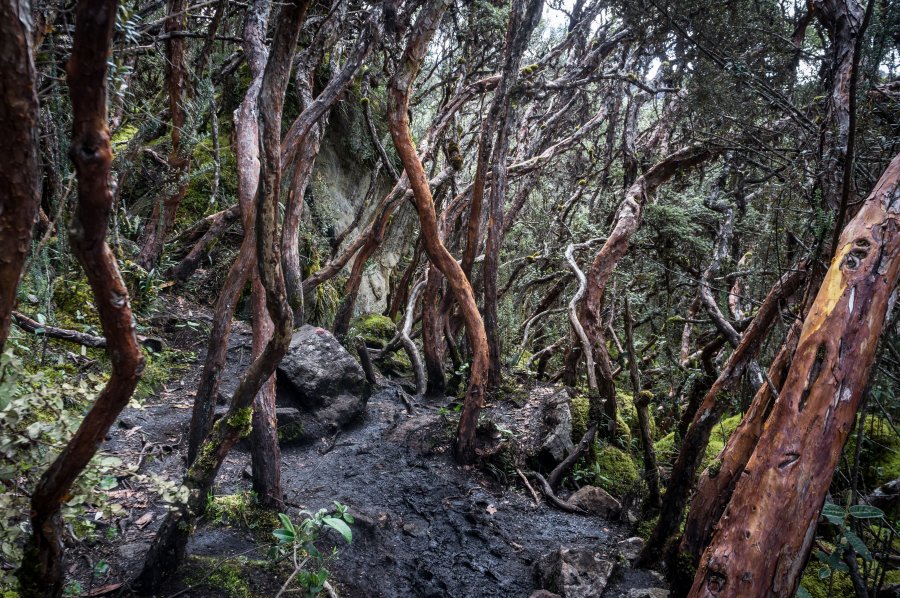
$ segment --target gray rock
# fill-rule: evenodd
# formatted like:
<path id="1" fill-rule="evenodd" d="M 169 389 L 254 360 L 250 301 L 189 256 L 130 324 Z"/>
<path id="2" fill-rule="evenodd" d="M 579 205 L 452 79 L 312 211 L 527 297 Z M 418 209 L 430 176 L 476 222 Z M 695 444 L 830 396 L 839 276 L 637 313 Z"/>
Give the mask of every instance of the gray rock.
<path id="1" fill-rule="evenodd" d="M 637 558 L 644 545 L 644 540 L 639 537 L 631 537 L 618 543 L 618 548 L 620 556 L 628 561 L 632 561 Z"/>
<path id="2" fill-rule="evenodd" d="M 586 548 L 562 548 L 541 557 L 534 565 L 535 581 L 539 588 L 557 593 L 561 598 L 595 598 L 602 594 L 608 582 L 614 567 L 613 561 L 603 558 L 602 553 Z"/>
<path id="3" fill-rule="evenodd" d="M 670 593 L 669 590 L 658 588 L 643 588 L 637 589 L 633 588 L 628 590 L 627 598 L 668 598 Z"/>
<path id="4" fill-rule="evenodd" d="M 143 558 L 149 548 L 149 543 L 141 542 L 131 543 L 122 545 L 118 548 L 118 552 L 121 557 L 125 559 L 129 559 Z"/>
<path id="5" fill-rule="evenodd" d="M 570 399 L 565 389 L 560 389 L 549 398 L 545 404 L 541 417 L 541 441 L 534 458 L 540 464 L 550 464 L 554 465 L 562 461 L 574 448 L 571 437 L 572 433 L 572 420 L 569 405 Z"/>
<path id="6" fill-rule="evenodd" d="M 291 392 L 292 397 L 301 411 L 313 414 L 314 418 L 325 427 L 325 431 L 330 433 L 348 424 L 363 414 L 371 390 L 361 366 L 343 346 L 325 329 L 306 325 L 292 336 L 288 351 L 278 368 L 279 379 Z"/>
<path id="7" fill-rule="evenodd" d="M 585 486 L 570 496 L 567 502 L 572 505 L 592 514 L 608 519 L 615 519 L 621 514 L 621 504 L 617 500 L 604 490 L 598 487 L 590 486 Z"/>

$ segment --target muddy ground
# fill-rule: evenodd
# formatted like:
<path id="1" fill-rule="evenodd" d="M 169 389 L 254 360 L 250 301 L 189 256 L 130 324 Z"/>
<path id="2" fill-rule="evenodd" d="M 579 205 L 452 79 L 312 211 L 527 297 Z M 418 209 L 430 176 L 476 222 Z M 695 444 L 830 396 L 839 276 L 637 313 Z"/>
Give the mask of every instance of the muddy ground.
<path id="1" fill-rule="evenodd" d="M 331 532 L 324 540 L 340 549 L 337 559 L 330 564 L 332 585 L 342 597 L 529 596 L 534 589 L 531 566 L 536 558 L 561 546 L 598 548 L 614 560 L 616 543 L 632 534 L 626 524 L 562 512 L 535 501 L 518 478 L 496 468 L 462 468 L 454 464 L 447 449 L 454 428 L 444 400 L 421 403 L 410 414 L 399 398 L 397 386 L 389 381 L 372 393 L 364 420 L 337 436 L 308 445 L 283 447 L 283 482 L 289 514 L 296 518 L 298 509 L 329 508 L 335 500 L 350 506 L 356 518 L 350 547 Z M 178 481 L 185 467 L 185 444 L 193 394 L 202 364 L 204 330 L 172 324 L 180 320 L 205 321 L 208 312 L 173 304 L 174 318 L 165 325 L 170 345 L 197 352 L 197 362 L 169 382 L 141 408 L 127 408 L 112 431 L 105 448 L 129 464 L 140 464 L 140 472 Z M 158 590 L 157 596 L 273 596 L 288 573 L 283 567 L 266 565 L 272 528 L 249 518 L 243 521 L 203 521 L 188 546 L 191 558 L 175 580 Z M 125 514 L 111 529 L 100 526 L 96 539 L 80 543 L 69 553 L 70 576 L 80 582 L 83 595 L 128 595 L 128 580 L 138 572 L 148 545 L 167 508 L 148 483 L 124 478 L 111 497 L 125 508 Z M 228 363 L 222 386 L 226 396 L 234 387 L 242 370 L 250 361 L 250 333 L 248 327 L 237 322 L 229 344 Z M 251 487 L 245 471 L 251 459 L 245 447 L 238 446 L 227 459 L 218 479 L 217 494 L 245 493 Z M 620 568 L 603 596 L 625 596 L 629 587 L 647 587 L 645 578 Z M 508 415 L 517 405 L 508 401 L 489 406 L 488 414 Z"/>

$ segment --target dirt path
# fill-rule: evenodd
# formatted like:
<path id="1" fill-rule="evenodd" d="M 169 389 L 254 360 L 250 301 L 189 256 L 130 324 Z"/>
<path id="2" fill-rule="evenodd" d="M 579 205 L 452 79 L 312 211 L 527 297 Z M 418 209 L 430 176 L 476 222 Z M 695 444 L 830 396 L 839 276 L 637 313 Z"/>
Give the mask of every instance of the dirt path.
<path id="1" fill-rule="evenodd" d="M 283 448 L 283 483 L 290 512 L 330 507 L 334 499 L 350 506 L 357 517 L 352 545 L 343 548 L 331 567 L 333 582 L 342 597 L 529 596 L 534 589 L 531 567 L 536 557 L 561 547 L 589 547 L 614 556 L 616 543 L 629 535 L 626 526 L 597 518 L 563 513 L 542 503 L 538 506 L 514 476 L 506 487 L 480 469 L 456 467 L 447 451 L 452 425 L 440 412 L 441 403 L 419 405 L 410 415 L 398 398 L 396 387 L 389 384 L 373 392 L 364 420 L 333 438 L 314 444 Z M 142 461 L 141 474 L 155 473 L 177 481 L 184 469 L 184 441 L 190 416 L 190 404 L 200 366 L 200 362 L 183 377 L 171 383 L 141 410 L 127 409 L 107 445 L 126 462 Z M 128 484 L 119 491 L 128 516 L 120 522 L 118 535 L 75 558 L 84 588 L 125 581 L 138 570 L 147 546 L 166 508 L 144 486 Z M 219 558 L 239 554 L 264 559 L 268 530 L 248 530 L 208 522 L 201 524 L 188 546 L 191 556 Z M 250 461 L 246 448 L 238 447 L 228 457 L 219 478 L 217 493 L 226 494 L 248 490 L 251 485 L 244 472 Z M 249 359 L 250 336 L 246 327 L 238 325 L 231 339 L 223 392 L 229 392 Z M 253 594 L 267 596 L 280 586 L 280 571 L 255 571 L 249 585 Z M 196 582 L 196 574 L 186 575 L 158 593 L 165 597 Z M 86 566 L 101 559 L 112 566 L 102 578 L 88 579 Z M 232 594 L 201 584 L 183 596 L 215 596 Z M 604 596 L 627 595 L 613 583 Z M 511 402 L 496 409 L 515 409 Z"/>

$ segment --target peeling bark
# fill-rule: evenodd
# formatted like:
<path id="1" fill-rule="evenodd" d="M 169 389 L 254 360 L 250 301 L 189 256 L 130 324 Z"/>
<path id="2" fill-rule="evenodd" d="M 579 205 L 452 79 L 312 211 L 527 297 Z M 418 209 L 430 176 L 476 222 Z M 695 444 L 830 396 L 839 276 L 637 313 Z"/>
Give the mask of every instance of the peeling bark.
<path id="1" fill-rule="evenodd" d="M 807 317 L 778 401 L 746 466 L 711 543 L 704 554 L 690 596 L 793 596 L 808 557 L 818 518 L 830 481 L 864 394 L 889 305 L 893 303 L 900 274 L 900 155 L 895 157 L 855 217 L 844 230 L 829 269 Z"/>

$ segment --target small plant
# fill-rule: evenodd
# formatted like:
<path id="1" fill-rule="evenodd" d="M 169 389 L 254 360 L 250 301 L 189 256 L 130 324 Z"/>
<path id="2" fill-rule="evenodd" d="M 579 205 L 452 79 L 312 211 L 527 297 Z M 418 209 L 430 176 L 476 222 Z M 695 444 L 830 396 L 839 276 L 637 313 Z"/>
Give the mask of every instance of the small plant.
<path id="1" fill-rule="evenodd" d="M 286 514 L 278 514 L 281 526 L 272 533 L 278 543 L 273 549 L 273 557 L 278 559 L 290 558 L 293 566 L 293 570 L 276 596 L 277 598 L 288 591 L 302 591 L 308 597 L 315 597 L 324 590 L 329 578 L 329 572 L 326 566 L 328 560 L 338 555 L 336 546 L 327 554 L 322 553 L 316 544 L 320 539 L 324 528 L 330 528 L 338 532 L 348 544 L 352 541 L 352 533 L 349 525 L 355 521 L 348 511 L 348 507 L 335 501 L 335 508 L 333 512 L 321 509 L 314 514 L 306 510 L 299 513 L 306 517 L 296 526 Z M 294 582 L 298 585 L 296 589 L 289 589 Z"/>

